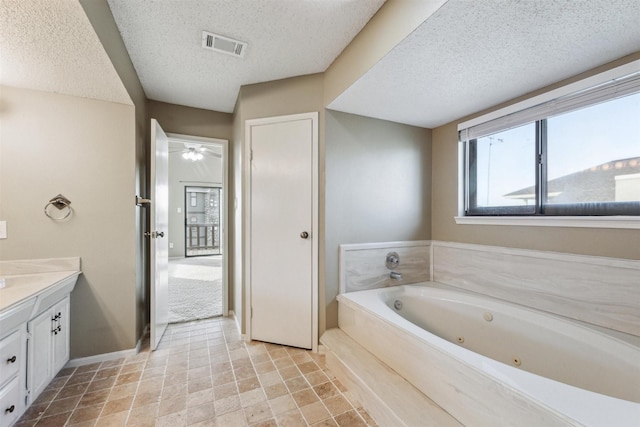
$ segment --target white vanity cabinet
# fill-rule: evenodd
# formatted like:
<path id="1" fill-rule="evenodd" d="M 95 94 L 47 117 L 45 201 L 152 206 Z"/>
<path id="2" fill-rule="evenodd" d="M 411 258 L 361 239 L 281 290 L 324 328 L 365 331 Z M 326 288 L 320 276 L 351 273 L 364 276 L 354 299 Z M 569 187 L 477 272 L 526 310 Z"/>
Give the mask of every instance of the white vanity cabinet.
<path id="1" fill-rule="evenodd" d="M 41 393 L 69 360 L 70 295 L 80 274 L 80 257 L 32 260 L 0 261 L 0 427 L 12 426 Z"/>
<path id="2" fill-rule="evenodd" d="M 25 356 L 26 342 L 26 336 L 24 326 L 14 331 L 0 340 L 0 427 L 6 427 L 14 423 L 24 410 L 25 404 L 25 397 L 22 391 L 24 388 L 24 375 L 26 364 Z"/>
<path id="3" fill-rule="evenodd" d="M 33 402 L 69 359 L 69 297 L 67 296 L 49 308 L 27 323 L 28 339 L 28 362 L 27 371 L 29 395 L 29 402 Z"/>

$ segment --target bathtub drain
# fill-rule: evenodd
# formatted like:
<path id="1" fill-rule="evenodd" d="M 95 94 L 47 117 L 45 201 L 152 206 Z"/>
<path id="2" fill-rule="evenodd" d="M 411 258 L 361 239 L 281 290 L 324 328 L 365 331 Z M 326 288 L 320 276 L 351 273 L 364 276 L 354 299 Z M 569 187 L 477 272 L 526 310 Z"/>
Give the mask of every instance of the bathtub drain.
<path id="1" fill-rule="evenodd" d="M 464 337 L 460 336 L 457 337 L 457 342 L 460 343 L 464 343 Z"/>
<path id="2" fill-rule="evenodd" d="M 401 300 L 395 300 L 394 303 L 394 308 L 397 310 L 401 310 L 403 306 L 403 304 Z"/>
<path id="3" fill-rule="evenodd" d="M 513 359 L 512 360 L 515 366 L 520 366 L 521 364 L 521 359 L 518 357 L 513 357 Z"/>

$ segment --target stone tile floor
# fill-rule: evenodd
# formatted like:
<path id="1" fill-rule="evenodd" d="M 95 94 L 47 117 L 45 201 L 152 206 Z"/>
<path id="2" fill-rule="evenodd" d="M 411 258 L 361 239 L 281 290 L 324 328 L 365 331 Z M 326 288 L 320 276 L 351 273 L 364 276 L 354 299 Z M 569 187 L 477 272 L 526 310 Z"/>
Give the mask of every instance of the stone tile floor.
<path id="1" fill-rule="evenodd" d="M 346 388 L 327 370 L 323 355 L 299 349 L 258 342 L 245 343 L 241 340 L 235 324 L 230 318 L 219 318 L 170 325 L 155 353 L 148 350 L 148 346 L 136 356 L 62 370 L 17 423 L 18 427 L 37 426 L 220 426 L 372 426 L 376 425 L 366 411 L 352 404 L 345 394 Z"/>

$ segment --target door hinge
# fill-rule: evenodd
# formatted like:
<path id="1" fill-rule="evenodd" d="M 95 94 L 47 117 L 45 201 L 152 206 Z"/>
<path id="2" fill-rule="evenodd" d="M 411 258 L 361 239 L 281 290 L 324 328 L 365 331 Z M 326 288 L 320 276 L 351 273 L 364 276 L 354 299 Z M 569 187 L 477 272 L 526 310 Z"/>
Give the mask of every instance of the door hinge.
<path id="1" fill-rule="evenodd" d="M 538 158 L 537 159 L 539 165 L 540 163 L 540 166 L 543 162 L 543 156 L 542 154 L 538 154 Z"/>
<path id="2" fill-rule="evenodd" d="M 250 150 L 250 161 L 254 160 L 253 159 L 253 150 Z"/>
<path id="3" fill-rule="evenodd" d="M 253 318 L 253 307 L 251 307 L 250 310 L 250 318 Z"/>

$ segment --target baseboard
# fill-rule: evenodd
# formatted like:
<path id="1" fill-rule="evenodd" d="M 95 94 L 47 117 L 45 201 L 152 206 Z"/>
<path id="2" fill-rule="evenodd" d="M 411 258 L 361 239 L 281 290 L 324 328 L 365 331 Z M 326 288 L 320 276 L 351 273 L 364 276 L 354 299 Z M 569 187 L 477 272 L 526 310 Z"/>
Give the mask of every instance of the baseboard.
<path id="1" fill-rule="evenodd" d="M 102 362 L 109 361 L 121 358 L 125 358 L 135 356 L 139 352 L 136 347 L 133 349 L 125 350 L 91 356 L 73 359 L 68 362 L 64 367 L 76 367 L 96 363 Z"/>
<path id="2" fill-rule="evenodd" d="M 91 356 L 69 360 L 65 365 L 65 367 L 76 367 L 96 363 L 135 356 L 142 350 L 145 338 L 148 336 L 150 328 L 149 323 L 143 328 L 143 332 L 134 349 L 125 350 Z"/>

